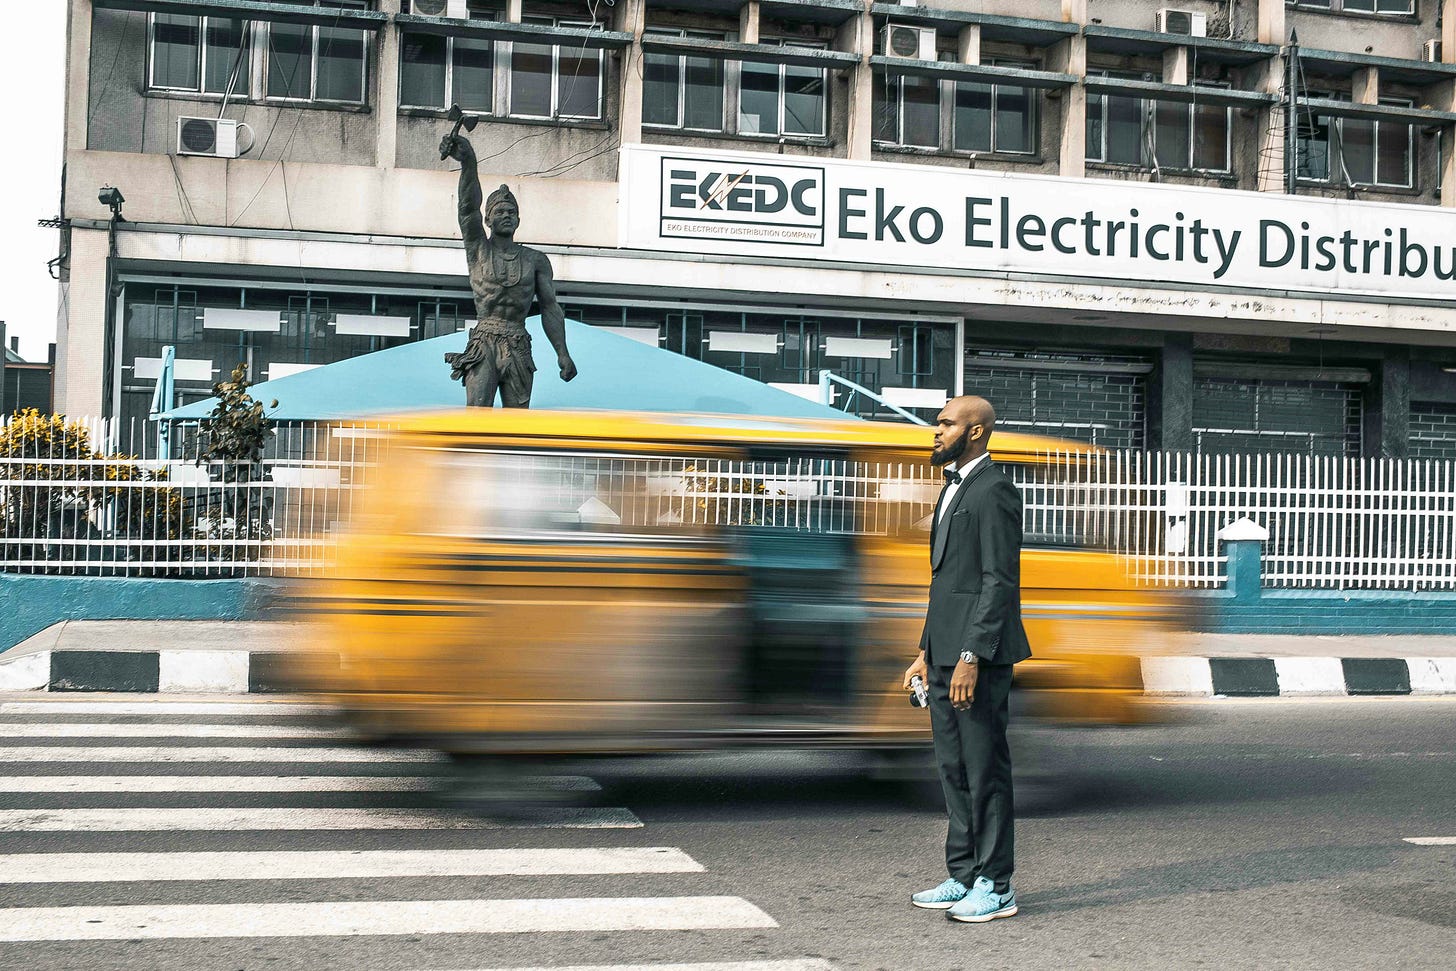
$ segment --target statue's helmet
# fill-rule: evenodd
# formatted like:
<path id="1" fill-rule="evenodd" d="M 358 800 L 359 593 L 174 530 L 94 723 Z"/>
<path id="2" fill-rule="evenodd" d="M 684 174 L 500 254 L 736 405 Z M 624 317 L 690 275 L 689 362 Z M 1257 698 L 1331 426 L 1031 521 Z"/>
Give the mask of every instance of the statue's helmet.
<path id="1" fill-rule="evenodd" d="M 488 216 L 495 206 L 504 203 L 509 203 L 519 209 L 518 201 L 506 184 L 502 184 L 489 195 L 486 201 L 485 211 Z"/>

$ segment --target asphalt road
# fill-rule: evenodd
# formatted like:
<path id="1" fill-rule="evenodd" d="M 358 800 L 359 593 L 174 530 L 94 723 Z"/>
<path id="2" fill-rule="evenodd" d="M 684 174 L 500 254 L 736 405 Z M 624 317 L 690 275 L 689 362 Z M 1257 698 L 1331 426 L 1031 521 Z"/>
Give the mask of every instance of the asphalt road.
<path id="1" fill-rule="evenodd" d="M 0 968 L 448 969 L 721 964 L 732 971 L 999 968 L 1447 968 L 1456 964 L 1456 700 L 1214 700 L 1171 705 L 1180 723 L 1126 731 L 1018 731 L 1018 917 L 985 925 L 960 925 L 908 906 L 908 893 L 939 882 L 943 816 L 922 789 L 872 780 L 852 757 L 787 753 L 707 756 L 551 767 L 550 791 L 567 790 L 580 802 L 486 821 L 480 809 L 441 808 L 432 761 L 380 761 L 327 734 L 307 713 L 261 702 L 177 712 L 152 702 L 90 710 L 98 701 L 70 696 L 65 707 L 0 704 Z M 1446 846 L 1406 842 L 1423 837 L 1453 837 Z"/>

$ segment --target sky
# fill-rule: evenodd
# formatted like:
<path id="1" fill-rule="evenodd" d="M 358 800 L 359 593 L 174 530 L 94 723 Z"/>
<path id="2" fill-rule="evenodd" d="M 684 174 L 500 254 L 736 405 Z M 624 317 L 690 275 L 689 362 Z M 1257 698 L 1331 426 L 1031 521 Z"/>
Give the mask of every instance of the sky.
<path id="1" fill-rule="evenodd" d="M 0 320 L 6 321 L 7 335 L 20 337 L 20 353 L 28 361 L 46 361 L 47 345 L 55 339 L 59 285 L 49 277 L 46 262 L 59 252 L 59 232 L 36 227 L 37 220 L 58 215 L 62 156 L 65 61 L 66 0 L 35 0 L 24 5 L 6 3 L 8 17 L 0 34 L 0 120 L 0 246 Z"/>

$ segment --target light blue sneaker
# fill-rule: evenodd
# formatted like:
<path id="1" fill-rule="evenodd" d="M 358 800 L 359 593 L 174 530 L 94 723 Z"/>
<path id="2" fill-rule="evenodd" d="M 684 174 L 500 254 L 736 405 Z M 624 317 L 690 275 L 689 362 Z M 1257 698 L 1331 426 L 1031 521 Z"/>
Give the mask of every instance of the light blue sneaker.
<path id="1" fill-rule="evenodd" d="M 1015 915 L 1018 911 L 1013 889 L 1009 888 L 1005 895 L 994 892 L 994 882 L 985 877 L 978 877 L 969 893 L 948 909 L 947 918 L 956 921 L 978 923 Z"/>
<path id="2" fill-rule="evenodd" d="M 949 878 L 937 887 L 913 894 L 911 899 L 914 906 L 925 909 L 946 910 L 967 896 L 968 890 L 962 883 L 953 878 Z"/>

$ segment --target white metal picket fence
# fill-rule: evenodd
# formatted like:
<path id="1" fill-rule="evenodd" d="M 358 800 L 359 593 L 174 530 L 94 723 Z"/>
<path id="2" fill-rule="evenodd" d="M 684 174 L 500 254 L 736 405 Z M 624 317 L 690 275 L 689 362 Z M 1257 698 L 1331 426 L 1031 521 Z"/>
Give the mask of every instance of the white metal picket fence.
<path id="1" fill-rule="evenodd" d="M 1244 516 L 1270 531 L 1263 558 L 1265 586 L 1423 590 L 1456 590 L 1456 462 L 1359 460 L 1290 455 L 1243 456 L 1111 452 L 1092 455 L 1055 453 L 1007 469 L 1022 491 L 1028 545 L 1095 545 L 1126 556 L 1150 584 L 1177 587 L 1214 587 L 1224 583 L 1225 563 L 1218 530 Z M 328 570 L 336 542 L 374 468 L 389 459 L 378 427 L 289 424 L 276 426 L 261 464 L 201 462 L 195 430 L 176 430 L 164 460 L 153 424 L 125 428 L 85 421 L 83 433 L 36 429 L 0 450 L 0 572 L 178 576 L 299 575 Z M 941 480 L 924 465 L 809 457 L 778 461 L 516 453 L 503 462 L 455 449 L 438 501 L 451 528 L 497 522 L 513 496 L 528 496 L 556 522 L 573 517 L 594 528 L 655 529 L 753 525 L 809 532 L 884 533 L 928 529 Z"/>
<path id="2" fill-rule="evenodd" d="M 21 417 L 0 424 L 0 571 L 55 574 L 207 577 L 314 574 L 331 563 L 340 528 L 351 517 L 355 499 L 377 461 L 379 429 L 301 424 L 276 426 L 260 462 L 203 460 L 194 428 L 177 430 L 168 458 L 160 458 L 155 426 L 141 423 L 125 428 L 104 420 L 42 421 L 20 429 Z"/>
<path id="3" fill-rule="evenodd" d="M 1022 483 L 1028 536 L 1057 531 L 1062 521 L 1077 523 L 1075 533 L 1134 559 L 1147 581 L 1166 586 L 1211 587 L 1223 584 L 1226 560 L 1217 533 L 1234 521 L 1247 517 L 1270 533 L 1262 549 L 1262 585 L 1285 588 L 1456 590 L 1456 462 L 1424 460 L 1356 459 L 1302 455 L 1231 455 L 1123 452 L 1060 459 L 1069 474 L 1040 485 L 1029 477 Z"/>

